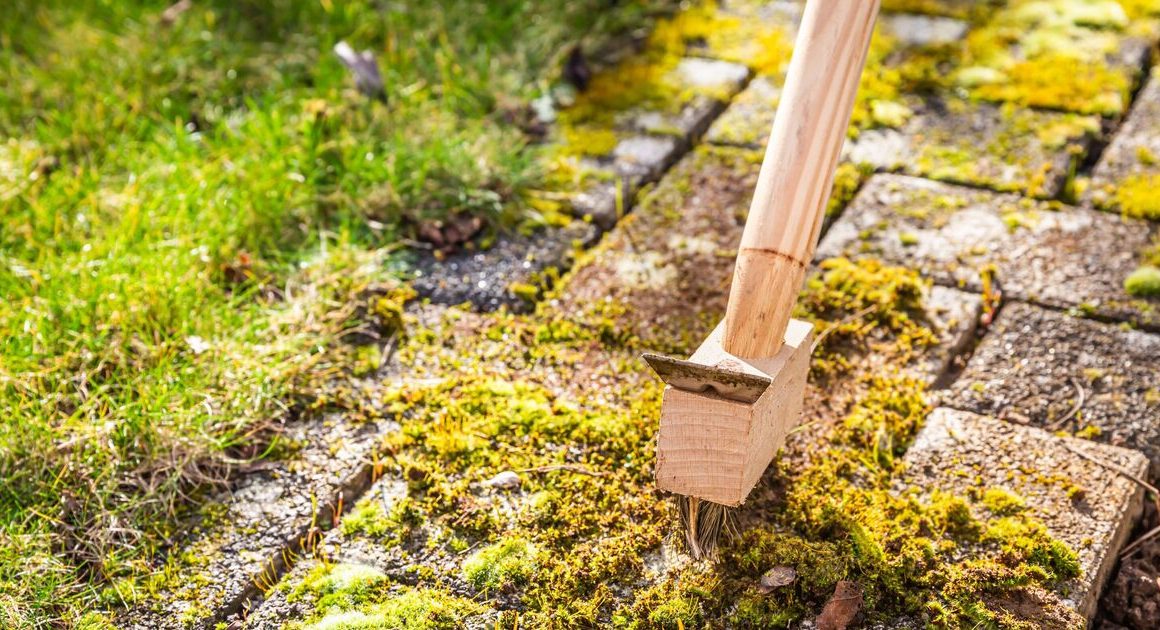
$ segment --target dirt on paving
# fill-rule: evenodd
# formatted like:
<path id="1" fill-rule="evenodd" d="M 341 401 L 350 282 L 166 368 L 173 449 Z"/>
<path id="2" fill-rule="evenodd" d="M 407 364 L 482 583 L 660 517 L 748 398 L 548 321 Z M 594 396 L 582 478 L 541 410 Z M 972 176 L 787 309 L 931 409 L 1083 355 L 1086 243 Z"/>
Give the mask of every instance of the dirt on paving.
<path id="1" fill-rule="evenodd" d="M 1120 567 L 1104 593 L 1100 610 L 1093 626 L 1099 630 L 1153 630 L 1160 625 L 1160 537 L 1155 537 L 1121 560 Z M 1153 503 L 1146 503 L 1145 515 L 1132 540 L 1136 539 L 1160 525 L 1160 514 Z"/>

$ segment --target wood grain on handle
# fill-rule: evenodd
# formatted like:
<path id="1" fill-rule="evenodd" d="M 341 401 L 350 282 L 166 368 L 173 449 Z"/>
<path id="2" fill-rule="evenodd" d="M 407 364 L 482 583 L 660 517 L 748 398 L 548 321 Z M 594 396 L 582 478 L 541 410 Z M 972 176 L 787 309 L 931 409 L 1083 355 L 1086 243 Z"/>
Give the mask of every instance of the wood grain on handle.
<path id="1" fill-rule="evenodd" d="M 743 358 L 771 357 L 779 350 L 805 271 L 815 249 L 841 148 L 846 132 L 879 6 L 880 0 L 808 0 L 743 234 L 727 308 L 723 344 L 725 351 Z"/>

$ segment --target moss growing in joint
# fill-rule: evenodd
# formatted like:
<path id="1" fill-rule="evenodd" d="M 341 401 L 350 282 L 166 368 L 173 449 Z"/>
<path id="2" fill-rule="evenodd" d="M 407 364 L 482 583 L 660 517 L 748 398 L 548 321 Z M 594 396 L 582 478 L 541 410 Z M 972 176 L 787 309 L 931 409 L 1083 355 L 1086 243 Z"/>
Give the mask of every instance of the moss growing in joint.
<path id="1" fill-rule="evenodd" d="M 464 627 L 465 620 L 484 613 L 484 608 L 476 602 L 456 596 L 440 589 L 418 588 L 387 596 L 383 601 L 349 609 L 335 609 L 308 623 L 291 625 L 292 630 L 369 630 L 387 628 L 406 630 L 450 630 Z"/>
<path id="2" fill-rule="evenodd" d="M 464 543 L 492 542 L 463 561 L 457 553 L 442 566 L 418 558 L 415 564 L 431 568 L 419 581 L 462 578 L 480 601 L 497 600 L 519 606 L 520 627 L 783 627 L 817 614 L 839 580 L 854 579 L 864 589 L 868 621 L 918 614 L 933 600 L 953 615 L 987 607 L 984 590 L 955 592 L 947 577 L 961 570 L 962 555 L 987 557 L 1004 570 L 1024 570 L 1028 589 L 1065 573 L 1067 558 L 1029 518 L 1007 525 L 977 522 L 963 497 L 898 488 L 902 457 L 928 411 L 923 383 L 881 366 L 905 364 L 937 341 L 924 316 L 927 285 L 915 272 L 869 260 L 824 261 L 802 294 L 796 314 L 824 328 L 839 322 L 813 357 L 813 370 L 850 398 L 825 423 L 806 461 L 781 459 L 772 474 L 780 500 L 754 500 L 760 516 L 738 538 L 723 540 L 718 562 L 674 566 L 663 542 L 675 522 L 671 508 L 652 491 L 653 447 L 662 389 L 635 360 L 641 341 L 617 329 L 623 308 L 592 303 L 580 309 L 543 303 L 534 315 L 490 314 L 473 338 L 463 332 L 474 315 L 449 310 L 444 327 L 414 331 L 396 353 L 406 367 L 436 365 L 431 374 L 455 371 L 456 379 L 392 390 L 382 401 L 403 427 L 387 444 L 392 472 L 409 481 L 408 496 L 426 520 Z M 342 526 L 357 537 L 393 536 L 385 508 L 358 505 Z M 319 611 L 334 623 L 368 623 L 384 600 L 376 595 L 354 608 Z M 798 579 L 767 594 L 756 590 L 763 572 L 780 565 L 793 567 Z M 525 471 L 519 492 L 494 493 L 478 485 L 503 470 Z M 1016 538 L 1010 545 L 984 535 L 1004 528 Z M 705 330 L 673 331 L 698 340 Z M 565 385 L 580 378 L 586 384 L 576 393 Z M 425 547 L 438 554 L 451 546 Z"/>
<path id="3" fill-rule="evenodd" d="M 292 602 L 306 600 L 312 602 L 317 611 L 328 611 L 333 609 L 344 610 L 360 605 L 379 587 L 386 583 L 386 576 L 376 568 L 364 565 L 342 563 L 338 564 L 320 564 L 310 571 L 302 582 L 289 593 L 288 600 Z"/>

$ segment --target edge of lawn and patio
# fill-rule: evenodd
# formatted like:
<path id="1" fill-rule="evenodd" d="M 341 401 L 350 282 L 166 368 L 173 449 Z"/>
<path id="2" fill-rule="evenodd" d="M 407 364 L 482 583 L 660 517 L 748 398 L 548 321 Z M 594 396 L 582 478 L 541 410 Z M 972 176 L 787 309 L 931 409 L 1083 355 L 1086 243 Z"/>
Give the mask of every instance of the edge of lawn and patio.
<path id="1" fill-rule="evenodd" d="M 0 562 L 0 623 L 13 627 L 74 622 L 101 597 L 102 584 L 151 573 L 155 559 L 182 537 L 181 524 L 210 489 L 265 459 L 285 458 L 296 450 L 282 427 L 309 407 L 321 382 L 357 368 L 368 356 L 357 340 L 388 335 L 398 326 L 398 307 L 410 293 L 400 278 L 399 245 L 423 223 L 460 212 L 482 217 L 487 230 L 534 226 L 548 220 L 521 201 L 542 174 L 524 133 L 511 120 L 548 85 L 543 72 L 558 68 L 568 47 L 581 40 L 589 45 L 649 22 L 664 3 L 633 2 L 608 10 L 600 3 L 444 2 L 382 10 L 374 3 L 18 3 L 0 16 L 0 71 L 7 79 L 0 101 L 0 296 Z M 385 103 L 358 96 L 331 48 L 340 38 L 377 52 L 387 88 Z"/>

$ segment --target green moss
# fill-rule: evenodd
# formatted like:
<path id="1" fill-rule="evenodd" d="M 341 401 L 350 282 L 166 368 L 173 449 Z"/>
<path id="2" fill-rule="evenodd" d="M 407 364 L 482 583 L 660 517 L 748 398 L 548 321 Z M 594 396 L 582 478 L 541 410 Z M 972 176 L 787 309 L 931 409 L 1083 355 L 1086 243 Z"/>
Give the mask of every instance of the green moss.
<path id="1" fill-rule="evenodd" d="M 985 507 L 993 513 L 1000 516 L 1006 516 L 1018 513 L 1025 509 L 1026 503 L 1023 498 L 1005 489 L 996 487 L 985 490 L 982 497 L 982 502 Z"/>
<path id="2" fill-rule="evenodd" d="M 1138 268 L 1124 280 L 1124 290 L 1130 295 L 1138 297 L 1160 297 L 1160 268 L 1149 266 L 1143 266 Z"/>
<path id="3" fill-rule="evenodd" d="M 1136 149 L 1136 158 L 1143 166 L 1155 166 L 1160 160 L 1151 150 L 1147 145 L 1139 145 Z"/>
<path id="4" fill-rule="evenodd" d="M 591 302 L 578 309 L 545 304 L 532 316 L 496 314 L 469 340 L 462 331 L 471 318 L 452 309 L 445 323 L 426 331 L 416 329 L 396 353 L 404 364 L 457 374 L 456 379 L 392 390 L 383 400 L 403 427 L 387 444 L 392 472 L 409 480 L 408 495 L 424 518 L 447 529 L 449 536 L 476 544 L 492 540 L 460 565 L 466 582 L 485 599 L 500 593 L 519 601 L 521 626 L 694 627 L 717 624 L 777 628 L 817 614 L 839 579 L 855 579 L 864 589 L 870 620 L 920 612 L 931 598 L 978 603 L 983 595 L 952 597 L 944 591 L 965 546 L 1005 567 L 1035 566 L 1027 584 L 1049 584 L 1061 564 L 1042 532 L 1025 528 L 1009 548 L 983 535 L 1000 529 L 974 520 L 965 498 L 896 487 L 902 456 L 928 411 L 924 383 L 866 364 L 867 345 L 891 365 L 903 365 L 937 340 L 925 321 L 923 298 L 928 286 L 914 271 L 871 260 L 825 260 L 802 294 L 795 314 L 824 329 L 839 321 L 812 359 L 817 384 L 848 393 L 849 403 L 817 439 L 818 449 L 805 463 L 777 464 L 772 475 L 782 500 L 757 504 L 762 518 L 735 539 L 725 539 L 716 562 L 671 567 L 659 580 L 649 565 L 674 524 L 675 514 L 652 491 L 653 445 L 662 388 L 635 360 L 640 341 L 617 332 L 623 309 Z M 539 470 L 524 476 L 519 509 L 505 515 L 475 484 L 503 470 Z M 545 372 L 566 381 L 591 368 L 595 356 L 602 385 L 578 398 L 540 384 Z M 342 525 L 357 537 L 390 530 L 380 509 L 359 504 Z M 794 567 L 798 577 L 792 584 L 764 594 L 755 589 L 764 571 L 781 565 Z M 446 580 L 437 567 L 421 580 Z M 703 330 L 673 332 L 699 340 Z M 372 614 L 369 604 L 358 607 L 360 615 Z"/>
<path id="5" fill-rule="evenodd" d="M 1113 201 L 1125 216 L 1155 220 L 1160 220 L 1160 196 L 1156 192 L 1160 187 L 1160 174 L 1135 174 L 1127 177 L 1116 186 L 1113 196 Z"/>
<path id="6" fill-rule="evenodd" d="M 926 609 L 935 626 L 953 628 L 1009 628 L 1021 630 L 1032 630 L 1043 627 L 1082 627 L 1085 623 L 1074 610 L 1042 593 L 1036 585 L 1044 579 L 1044 573 L 1036 567 L 1011 567 L 993 560 L 986 559 L 969 561 L 949 568 L 945 584 L 938 594 L 927 602 Z M 1018 618 L 997 603 L 1003 601 L 1018 601 L 1021 597 L 1030 599 L 1036 604 L 1028 608 L 1037 612 L 1039 619 Z"/>
<path id="7" fill-rule="evenodd" d="M 702 622 L 702 612 L 699 602 L 689 597 L 674 597 L 663 602 L 651 611 L 648 618 L 651 623 L 661 628 L 695 627 Z"/>
<path id="8" fill-rule="evenodd" d="M 410 497 L 402 497 L 387 509 L 379 497 L 373 496 L 362 499 L 349 514 L 344 517 L 341 522 L 342 531 L 347 535 L 362 534 L 385 541 L 396 543 L 403 541 L 408 533 L 423 520 L 423 514 Z"/>
<path id="9" fill-rule="evenodd" d="M 376 568 L 364 565 L 342 563 L 338 564 L 328 564 L 324 563 L 313 568 L 299 585 L 288 594 L 288 601 L 310 601 L 317 611 L 326 611 L 331 609 L 346 610 L 364 603 L 371 594 L 386 583 L 386 576 Z"/>
<path id="10" fill-rule="evenodd" d="M 465 578 L 477 589 L 483 591 L 499 588 L 507 584 L 519 586 L 527 582 L 537 570 L 538 551 L 532 544 L 521 538 L 511 537 L 482 549 L 471 556 L 462 564 Z"/>
<path id="11" fill-rule="evenodd" d="M 1083 428 L 1076 432 L 1074 436 L 1081 439 L 1094 439 L 1102 435 L 1102 430 L 1096 425 L 1089 424 L 1083 427 Z"/>
<path id="12" fill-rule="evenodd" d="M 873 171 L 873 166 L 843 162 L 836 168 L 831 195 L 827 203 L 826 212 L 826 217 L 836 217 L 853 198 L 865 180 Z"/>
<path id="13" fill-rule="evenodd" d="M 1117 2 L 1077 2 L 1073 0 L 1050 0 L 1015 3 L 998 13 L 990 24 L 969 34 L 955 79 L 959 86 L 967 88 L 975 98 L 1113 117 L 1123 112 L 1138 71 L 1114 62 L 1123 40 L 1116 32 L 1129 25 L 1127 17 Z"/>
<path id="14" fill-rule="evenodd" d="M 904 105 L 892 101 L 876 100 L 871 103 L 871 118 L 876 125 L 887 127 L 899 128 L 913 115 L 913 111 Z"/>
<path id="15" fill-rule="evenodd" d="M 509 284 L 508 290 L 515 296 L 529 303 L 534 303 L 540 292 L 540 288 L 534 285 L 520 282 Z"/>
<path id="16" fill-rule="evenodd" d="M 694 46 L 716 58 L 746 65 L 759 74 L 775 77 L 783 74 L 792 53 L 792 42 L 787 32 L 774 28 L 755 14 L 750 13 L 751 9 L 744 2 L 732 7 L 732 12 L 722 12 L 715 1 L 701 0 L 669 19 L 660 21 L 650 39 L 651 47 L 674 53 L 682 53 Z"/>
<path id="17" fill-rule="evenodd" d="M 76 630 L 115 630 L 116 627 L 108 616 L 102 613 L 94 612 L 90 612 L 85 614 L 78 620 L 74 626 Z"/>
<path id="18" fill-rule="evenodd" d="M 303 624 L 292 624 L 293 630 L 377 630 L 386 628 L 402 630 L 437 630 L 462 628 L 469 618 L 482 614 L 484 608 L 471 600 L 455 596 L 440 589 L 417 588 L 404 590 L 400 593 L 390 595 L 380 602 L 349 609 L 335 609 L 310 622 Z"/>
<path id="19" fill-rule="evenodd" d="M 1047 572 L 1048 579 L 1063 580 L 1078 576 L 1081 571 L 1077 555 L 1063 543 L 1051 537 L 1041 522 L 1019 517 L 1006 517 L 990 522 L 982 539 L 986 542 L 992 542 L 998 544 L 1008 564 L 1012 566 L 1018 566 L 1026 564 L 1037 566 Z"/>

